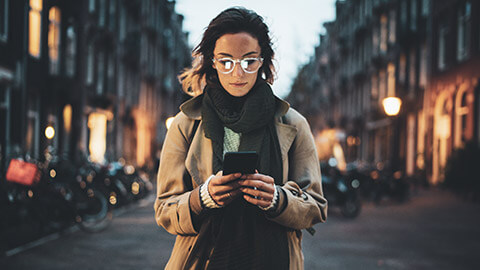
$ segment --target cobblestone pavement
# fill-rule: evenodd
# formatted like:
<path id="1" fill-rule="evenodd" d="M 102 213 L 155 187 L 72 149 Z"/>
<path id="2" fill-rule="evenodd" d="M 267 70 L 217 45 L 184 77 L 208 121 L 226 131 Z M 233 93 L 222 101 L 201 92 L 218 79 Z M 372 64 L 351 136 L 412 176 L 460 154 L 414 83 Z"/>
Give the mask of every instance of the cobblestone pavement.
<path id="1" fill-rule="evenodd" d="M 317 232 L 313 237 L 306 232 L 303 236 L 303 248 L 305 256 L 305 269 L 480 269 L 480 262 L 476 256 L 480 248 L 480 205 L 465 202 L 446 192 L 438 190 L 419 191 L 409 202 L 400 205 L 384 202 L 379 207 L 369 203 L 365 204 L 359 217 L 353 220 L 344 219 L 332 209 L 327 223 L 314 226 Z M 152 200 L 131 208 L 115 219 L 111 227 L 102 233 L 90 234 L 77 230 L 73 230 L 62 235 L 56 235 L 44 240 L 42 244 L 8 257 L 0 258 L 0 269 L 47 269 L 51 270 L 62 269 L 163 269 L 173 246 L 174 238 L 156 225 L 153 219 Z"/>

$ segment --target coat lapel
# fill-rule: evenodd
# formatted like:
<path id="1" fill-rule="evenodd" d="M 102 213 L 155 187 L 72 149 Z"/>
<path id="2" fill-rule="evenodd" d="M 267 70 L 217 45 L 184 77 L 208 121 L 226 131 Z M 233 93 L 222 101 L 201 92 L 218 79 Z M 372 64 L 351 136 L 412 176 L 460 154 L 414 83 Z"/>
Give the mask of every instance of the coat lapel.
<path id="1" fill-rule="evenodd" d="M 212 169 L 212 164 L 213 152 L 212 147 L 211 140 L 205 137 L 202 122 L 200 122 L 199 126 L 193 139 L 188 152 L 185 164 L 187 169 L 192 177 L 192 178 L 197 185 L 201 185 L 209 176 L 213 174 Z"/>

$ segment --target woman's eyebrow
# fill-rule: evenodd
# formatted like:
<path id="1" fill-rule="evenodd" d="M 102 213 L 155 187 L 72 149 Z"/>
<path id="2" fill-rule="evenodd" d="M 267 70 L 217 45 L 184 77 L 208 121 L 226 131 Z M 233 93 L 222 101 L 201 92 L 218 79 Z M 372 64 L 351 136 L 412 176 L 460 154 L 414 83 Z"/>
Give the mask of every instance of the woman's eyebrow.
<path id="1" fill-rule="evenodd" d="M 253 51 L 249 52 L 243 55 L 242 57 L 249 56 L 249 55 L 259 53 L 256 51 Z M 218 54 L 218 55 L 223 56 L 234 57 L 230 54 L 221 52 L 219 53 Z"/>

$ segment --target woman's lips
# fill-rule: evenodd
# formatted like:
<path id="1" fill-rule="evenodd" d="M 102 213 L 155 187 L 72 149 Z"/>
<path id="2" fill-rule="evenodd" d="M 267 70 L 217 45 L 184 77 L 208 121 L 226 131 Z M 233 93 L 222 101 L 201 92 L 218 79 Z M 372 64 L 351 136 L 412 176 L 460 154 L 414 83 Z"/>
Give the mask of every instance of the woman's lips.
<path id="1" fill-rule="evenodd" d="M 236 87 L 242 87 L 246 85 L 248 83 L 230 83 L 231 86 Z"/>

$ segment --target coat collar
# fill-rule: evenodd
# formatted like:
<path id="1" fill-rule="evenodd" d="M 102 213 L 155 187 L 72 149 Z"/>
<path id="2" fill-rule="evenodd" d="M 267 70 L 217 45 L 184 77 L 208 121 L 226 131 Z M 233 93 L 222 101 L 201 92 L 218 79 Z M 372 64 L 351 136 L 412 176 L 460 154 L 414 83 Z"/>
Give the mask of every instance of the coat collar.
<path id="1" fill-rule="evenodd" d="M 202 104 L 203 94 L 192 98 L 180 105 L 180 110 L 188 116 L 189 118 L 197 120 L 201 120 L 201 108 Z M 275 117 L 281 117 L 285 115 L 290 107 L 289 103 L 275 96 L 275 98 L 277 105 L 277 109 L 275 113 Z"/>

